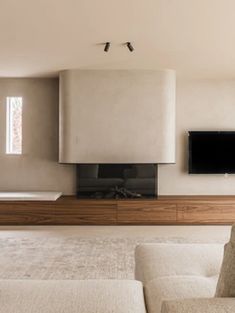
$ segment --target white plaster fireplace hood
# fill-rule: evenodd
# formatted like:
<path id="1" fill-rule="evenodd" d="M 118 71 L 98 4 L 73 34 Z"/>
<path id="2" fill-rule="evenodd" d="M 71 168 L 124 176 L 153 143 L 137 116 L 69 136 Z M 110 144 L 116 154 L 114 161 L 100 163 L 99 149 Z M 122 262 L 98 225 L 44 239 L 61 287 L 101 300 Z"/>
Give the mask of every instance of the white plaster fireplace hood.
<path id="1" fill-rule="evenodd" d="M 154 71 L 150 70 L 69 70 L 60 72 L 60 138 L 59 161 L 65 163 L 175 163 L 175 72 L 171 70 Z"/>

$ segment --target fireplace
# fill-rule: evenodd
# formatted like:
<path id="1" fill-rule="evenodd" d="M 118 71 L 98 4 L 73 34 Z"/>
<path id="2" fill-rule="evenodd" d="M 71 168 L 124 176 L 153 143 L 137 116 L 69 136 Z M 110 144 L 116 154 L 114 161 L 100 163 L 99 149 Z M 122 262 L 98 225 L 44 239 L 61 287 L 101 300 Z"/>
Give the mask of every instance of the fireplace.
<path id="1" fill-rule="evenodd" d="M 77 167 L 77 194 L 78 198 L 110 199 L 120 199 L 131 198 L 135 199 L 142 198 L 152 198 L 157 197 L 157 164 L 79 164 Z"/>

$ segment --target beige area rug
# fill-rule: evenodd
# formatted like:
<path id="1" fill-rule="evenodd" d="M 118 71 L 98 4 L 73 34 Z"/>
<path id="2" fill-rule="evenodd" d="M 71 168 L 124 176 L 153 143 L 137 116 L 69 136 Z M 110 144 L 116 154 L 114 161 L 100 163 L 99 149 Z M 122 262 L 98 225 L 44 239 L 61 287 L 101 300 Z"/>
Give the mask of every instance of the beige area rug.
<path id="1" fill-rule="evenodd" d="M 16 237 L 0 239 L 0 279 L 127 279 L 134 279 L 134 249 L 137 244 L 146 242 L 151 243 L 180 243 L 191 242 L 181 238 L 171 238 L 167 240 L 164 238 L 108 238 L 83 238 L 74 237 L 56 238 L 18 238 Z"/>

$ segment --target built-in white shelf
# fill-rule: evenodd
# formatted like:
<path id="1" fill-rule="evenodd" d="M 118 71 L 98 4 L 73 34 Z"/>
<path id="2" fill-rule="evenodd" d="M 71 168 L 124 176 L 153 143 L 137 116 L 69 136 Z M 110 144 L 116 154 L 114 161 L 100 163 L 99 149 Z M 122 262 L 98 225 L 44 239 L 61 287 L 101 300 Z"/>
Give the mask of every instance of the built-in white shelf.
<path id="1" fill-rule="evenodd" d="M 0 201 L 56 201 L 62 194 L 62 192 L 50 192 L 44 191 L 46 192 L 0 192 Z"/>

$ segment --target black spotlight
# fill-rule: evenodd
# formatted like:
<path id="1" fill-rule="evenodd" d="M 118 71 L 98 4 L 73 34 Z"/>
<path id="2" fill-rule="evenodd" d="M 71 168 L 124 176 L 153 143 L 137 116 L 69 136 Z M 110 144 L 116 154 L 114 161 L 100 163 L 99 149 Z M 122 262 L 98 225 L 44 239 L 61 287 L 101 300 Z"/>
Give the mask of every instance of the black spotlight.
<path id="1" fill-rule="evenodd" d="M 132 46 L 131 42 L 127 42 L 126 44 L 130 52 L 133 52 L 134 51 L 134 47 Z"/>
<path id="2" fill-rule="evenodd" d="M 110 46 L 110 42 L 106 42 L 105 44 L 104 51 L 107 52 L 109 51 Z"/>

